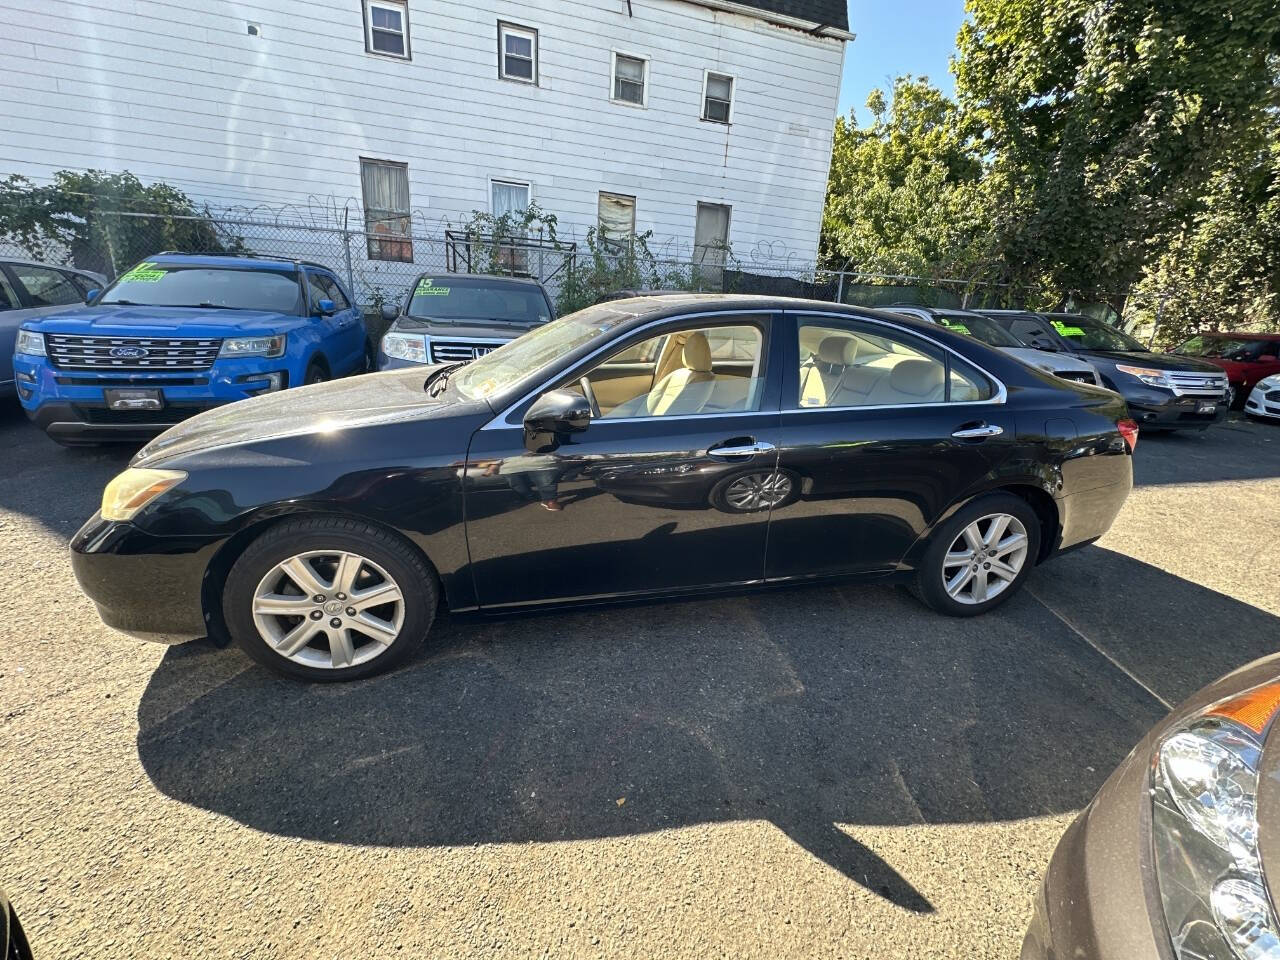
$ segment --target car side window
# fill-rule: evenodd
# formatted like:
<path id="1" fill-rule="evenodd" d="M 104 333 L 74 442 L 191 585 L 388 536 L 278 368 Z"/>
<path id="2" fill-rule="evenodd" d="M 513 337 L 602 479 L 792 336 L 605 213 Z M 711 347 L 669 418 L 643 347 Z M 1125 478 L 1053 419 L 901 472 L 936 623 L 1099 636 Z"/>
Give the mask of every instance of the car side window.
<path id="1" fill-rule="evenodd" d="M 938 346 L 905 332 L 873 324 L 827 318 L 801 319 L 798 329 L 800 367 L 796 408 L 891 406 L 986 400 L 995 394 L 992 382 L 971 365 L 950 356 Z"/>
<path id="2" fill-rule="evenodd" d="M 84 298 L 66 275 L 55 269 L 19 264 L 10 266 L 13 273 L 22 287 L 26 290 L 31 306 L 36 307 L 74 305 L 84 303 Z"/>
<path id="3" fill-rule="evenodd" d="M 750 318 L 736 318 L 735 322 L 710 326 L 702 325 L 667 332 L 622 349 L 602 361 L 582 378 L 588 382 L 601 419 L 612 419 L 751 412 L 760 408 L 763 379 L 764 326 Z M 582 391 L 581 381 L 567 388 Z"/>
<path id="4" fill-rule="evenodd" d="M 65 273 L 67 278 L 80 293 L 81 299 L 86 300 L 90 291 L 101 286 L 101 285 L 79 274 Z"/>
<path id="5" fill-rule="evenodd" d="M 18 308 L 19 302 L 15 291 L 2 270 L 0 270 L 0 311 L 5 311 Z"/>

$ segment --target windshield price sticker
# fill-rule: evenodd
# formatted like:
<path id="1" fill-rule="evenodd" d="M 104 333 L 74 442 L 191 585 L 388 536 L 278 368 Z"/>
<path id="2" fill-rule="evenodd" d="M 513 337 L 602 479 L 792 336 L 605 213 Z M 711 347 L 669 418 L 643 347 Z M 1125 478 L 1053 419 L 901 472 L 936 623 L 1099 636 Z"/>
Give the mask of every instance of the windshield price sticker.
<path id="1" fill-rule="evenodd" d="M 419 281 L 414 293 L 414 297 L 421 296 L 441 295 L 446 296 L 450 294 L 450 287 L 436 287 L 431 279 L 424 279 Z"/>
<path id="2" fill-rule="evenodd" d="M 144 262 L 139 264 L 120 278 L 121 282 L 158 282 L 166 275 L 166 271 L 162 270 L 153 262 Z"/>
<path id="3" fill-rule="evenodd" d="M 964 334 L 970 334 L 969 328 L 965 325 L 961 323 L 953 323 L 946 323 L 947 329 Z"/>
<path id="4" fill-rule="evenodd" d="M 1059 334 L 1065 337 L 1076 336 L 1084 336 L 1085 332 L 1081 327 L 1069 325 L 1061 321 L 1051 321 L 1052 325 Z"/>

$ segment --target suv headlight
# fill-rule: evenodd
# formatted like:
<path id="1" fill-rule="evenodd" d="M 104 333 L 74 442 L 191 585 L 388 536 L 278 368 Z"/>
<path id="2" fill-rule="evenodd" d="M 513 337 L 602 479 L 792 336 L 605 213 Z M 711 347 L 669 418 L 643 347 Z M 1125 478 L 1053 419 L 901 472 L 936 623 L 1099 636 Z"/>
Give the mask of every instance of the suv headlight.
<path id="1" fill-rule="evenodd" d="M 1246 960 L 1280 960 L 1280 924 L 1263 880 L 1258 854 L 1256 805 L 1259 761 L 1264 733 L 1280 705 L 1280 681 L 1260 686 L 1207 709 L 1161 741 L 1152 769 L 1153 835 L 1157 882 L 1171 943 L 1179 960 L 1197 960 L 1204 957 Z"/>
<path id="2" fill-rule="evenodd" d="M 427 337 L 423 334 L 401 333 L 387 333 L 384 337 L 382 343 L 383 352 L 390 358 L 400 359 L 423 364 L 430 363 L 427 347 Z"/>
<path id="3" fill-rule="evenodd" d="M 1172 385 L 1164 370 L 1117 364 L 1116 369 L 1121 372 L 1131 375 L 1147 385 L 1171 389 Z"/>
<path id="4" fill-rule="evenodd" d="M 16 337 L 14 353 L 23 355 L 43 357 L 47 355 L 44 334 L 19 328 Z"/>
<path id="5" fill-rule="evenodd" d="M 100 513 L 105 520 L 128 521 L 149 503 L 185 479 L 188 475 L 183 471 L 139 468 L 129 468 L 116 476 L 104 489 Z"/>
<path id="6" fill-rule="evenodd" d="M 272 336 L 255 336 L 224 339 L 219 353 L 219 357 L 260 357 L 275 358 L 283 355 L 286 343 L 286 335 L 276 335 Z"/>

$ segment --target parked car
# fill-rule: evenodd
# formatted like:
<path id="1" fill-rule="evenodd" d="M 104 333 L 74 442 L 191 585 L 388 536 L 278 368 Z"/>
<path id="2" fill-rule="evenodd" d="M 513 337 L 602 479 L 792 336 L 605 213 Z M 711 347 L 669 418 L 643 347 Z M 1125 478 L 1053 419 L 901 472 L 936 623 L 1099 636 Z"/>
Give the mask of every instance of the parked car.
<path id="1" fill-rule="evenodd" d="M 1133 750 L 1063 836 L 1051 860 L 1022 949 L 1022 960 L 1045 960 L 1080 957 L 1133 960 L 1240 960 L 1275 957 L 1280 946 L 1280 925 L 1267 875 L 1274 875 L 1280 852 L 1280 752 L 1266 741 L 1280 703 L 1280 658 L 1274 655 L 1230 673 L 1181 704 Z"/>
<path id="2" fill-rule="evenodd" d="M 1130 491 L 1137 430 L 1117 395 L 1044 374 L 974 339 L 907 316 L 779 297 L 634 298 L 594 306 L 538 327 L 475 361 L 393 371 L 256 399 L 194 418 L 149 443 L 104 491 L 102 508 L 72 539 L 72 568 L 108 625 L 129 633 L 168 640 L 229 635 L 260 663 L 304 679 L 337 680 L 366 676 L 403 660 L 428 634 L 441 596 L 451 611 L 495 611 L 847 576 L 908 583 L 933 610 L 962 617 L 986 612 L 1013 596 L 1035 564 L 1104 534 Z M 707 466 L 727 466 L 760 482 L 741 499 L 660 495 Z M 656 495 L 643 497 L 608 492 L 622 471 L 637 468 Z M 834 353 L 835 340 L 846 363 L 818 365 L 808 358 Z M 788 490 L 768 481 L 782 474 L 796 478 Z"/>
<path id="3" fill-rule="evenodd" d="M 1267 334 L 1241 333 L 1206 333 L 1196 335 L 1177 347 L 1171 352 L 1177 355 L 1204 359 L 1222 368 L 1228 375 L 1233 407 L 1243 407 L 1245 399 L 1261 379 L 1280 373 L 1280 333 Z"/>
<path id="4" fill-rule="evenodd" d="M 63 444 L 145 439 L 198 412 L 236 400 L 363 371 L 372 362 L 362 314 L 335 274 L 320 264 L 276 259 L 165 253 L 131 268 L 83 308 L 24 322 L 17 335 L 14 364 L 19 398 L 30 419 Z"/>
<path id="5" fill-rule="evenodd" d="M 1254 417 L 1280 419 L 1280 375 L 1275 375 L 1258 381 L 1246 399 L 1244 409 L 1247 414 Z"/>
<path id="6" fill-rule="evenodd" d="M 377 369 L 384 370 L 420 364 L 466 362 L 484 355 L 530 329 L 555 319 L 555 311 L 545 288 L 533 279 L 477 274 L 423 274 L 413 283 L 401 305 L 384 305 L 383 312 L 390 325 L 381 342 Z"/>
<path id="7" fill-rule="evenodd" d="M 1097 370 L 1105 386 L 1122 394 L 1137 421 L 1148 431 L 1202 430 L 1226 417 L 1230 400 L 1227 377 L 1220 367 L 1197 358 L 1155 353 L 1130 336 L 1101 321 L 1076 314 L 997 310 L 980 310 L 985 315 L 994 318 L 1025 343 L 1042 350 L 1067 352 L 1088 360 Z"/>
<path id="8" fill-rule="evenodd" d="M 971 311 L 910 304 L 896 304 L 886 308 L 892 311 L 933 321 L 958 332 L 970 335 L 1024 362 L 1057 376 L 1078 382 L 1102 386 L 1102 381 L 1092 364 L 1069 353 L 1048 351 L 1028 347 L 1001 324 L 989 317 Z"/>
<path id="9" fill-rule="evenodd" d="M 0 949 L 0 956 L 5 960 L 32 960 L 31 950 L 15 911 L 2 890 L 0 890 Z"/>
<path id="10" fill-rule="evenodd" d="M 13 349 L 19 325 L 25 320 L 62 311 L 85 303 L 91 290 L 105 286 L 105 278 L 89 271 L 31 261 L 10 259 L 0 261 L 0 397 L 16 393 L 13 370 Z"/>

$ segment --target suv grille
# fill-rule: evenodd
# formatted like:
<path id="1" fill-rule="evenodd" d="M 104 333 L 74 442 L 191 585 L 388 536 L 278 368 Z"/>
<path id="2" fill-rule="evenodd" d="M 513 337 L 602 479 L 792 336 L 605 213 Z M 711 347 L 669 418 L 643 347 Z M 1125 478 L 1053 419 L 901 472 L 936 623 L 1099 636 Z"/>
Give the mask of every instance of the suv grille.
<path id="1" fill-rule="evenodd" d="M 50 333 L 45 335 L 50 360 L 55 367 L 78 370 L 165 371 L 193 371 L 210 369 L 216 359 L 222 342 L 218 339 L 114 337 L 102 336 L 86 336 Z"/>
<path id="2" fill-rule="evenodd" d="M 432 339 L 430 345 L 431 363 L 445 363 L 468 362 L 491 352 L 508 341 L 504 340 L 438 340 Z"/>
<path id="3" fill-rule="evenodd" d="M 1217 374 L 1205 374 L 1177 371 L 1166 371 L 1166 376 L 1172 384 L 1175 395 L 1211 398 L 1222 398 L 1227 389 L 1227 377 L 1225 373 Z"/>
<path id="4" fill-rule="evenodd" d="M 1091 385 L 1096 385 L 1096 381 L 1093 375 L 1087 371 L 1068 370 L 1057 371 L 1055 375 L 1060 378 Z"/>

